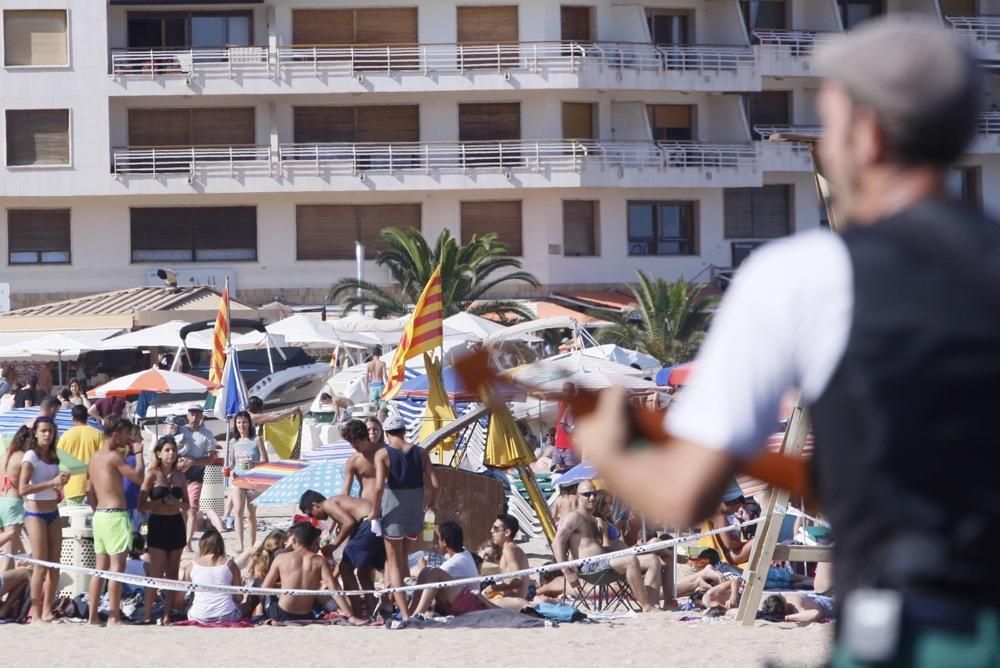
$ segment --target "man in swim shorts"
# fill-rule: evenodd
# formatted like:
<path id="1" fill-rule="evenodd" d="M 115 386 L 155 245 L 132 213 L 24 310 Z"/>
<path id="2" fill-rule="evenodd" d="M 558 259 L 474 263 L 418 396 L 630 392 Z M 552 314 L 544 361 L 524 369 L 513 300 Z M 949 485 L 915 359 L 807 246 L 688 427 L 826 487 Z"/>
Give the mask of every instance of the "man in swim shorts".
<path id="1" fill-rule="evenodd" d="M 93 537 L 97 569 L 121 573 L 125 571 L 126 557 L 132 543 L 132 528 L 125 498 L 124 483 L 125 478 L 138 485 L 142 484 L 143 455 L 141 442 L 132 444 L 133 424 L 128 420 L 114 415 L 103 420 L 104 440 L 101 447 L 93 456 L 88 466 L 88 499 L 95 512 L 93 518 Z M 109 605 L 108 625 L 121 624 L 120 605 L 122 583 L 115 581 L 108 581 Z M 89 590 L 89 623 L 99 624 L 98 610 L 102 584 L 102 578 L 92 577 Z M 131 467 L 125 459 L 129 446 L 136 458 L 136 468 Z"/>

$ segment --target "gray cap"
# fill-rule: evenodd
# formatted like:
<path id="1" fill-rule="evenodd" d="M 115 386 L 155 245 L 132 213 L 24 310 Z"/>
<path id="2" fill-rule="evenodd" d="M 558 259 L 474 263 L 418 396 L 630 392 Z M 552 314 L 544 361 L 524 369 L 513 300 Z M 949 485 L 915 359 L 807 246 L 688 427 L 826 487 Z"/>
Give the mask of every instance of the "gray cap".
<path id="1" fill-rule="evenodd" d="M 389 432 L 406 429 L 406 424 L 402 417 L 397 414 L 390 414 L 382 424 L 383 429 L 385 432 Z"/>
<path id="2" fill-rule="evenodd" d="M 874 110 L 893 147 L 906 159 L 948 163 L 960 154 L 974 134 L 982 95 L 980 72 L 969 46 L 951 30 L 945 28 L 939 23 L 919 15 L 893 14 L 868 21 L 843 36 L 832 39 L 818 47 L 814 62 L 822 75 L 841 84 L 856 102 Z"/>

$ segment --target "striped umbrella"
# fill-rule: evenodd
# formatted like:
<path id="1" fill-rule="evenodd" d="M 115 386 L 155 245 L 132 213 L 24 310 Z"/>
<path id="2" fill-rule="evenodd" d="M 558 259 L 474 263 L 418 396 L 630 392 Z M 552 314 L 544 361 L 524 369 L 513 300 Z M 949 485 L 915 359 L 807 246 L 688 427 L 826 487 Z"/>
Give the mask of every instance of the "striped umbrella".
<path id="1" fill-rule="evenodd" d="M 303 454 L 303 459 L 309 463 L 313 463 L 327 461 L 338 463 L 345 463 L 355 452 L 354 448 L 346 441 L 342 440 L 337 442 L 323 444 L 312 450 Z"/>
<path id="2" fill-rule="evenodd" d="M 0 434 L 13 434 L 22 426 L 26 425 L 30 426 L 39 413 L 39 407 L 27 407 L 11 410 L 0 414 Z M 63 409 L 58 411 L 54 419 L 58 432 L 62 433 L 69 429 L 73 426 L 70 409 Z M 90 420 L 91 425 L 100 428 L 99 424 Z"/>
<path id="3" fill-rule="evenodd" d="M 194 375 L 156 369 L 150 369 L 117 378 L 88 392 L 88 396 L 92 398 L 100 398 L 117 396 L 121 397 L 136 395 L 142 392 L 182 394 L 187 393 L 201 393 L 216 389 L 221 386 Z"/>
<path id="4" fill-rule="evenodd" d="M 250 471 L 235 478 L 233 484 L 238 487 L 262 492 L 284 477 L 308 466 L 307 462 L 295 460 L 280 460 L 254 466 Z"/>
<path id="5" fill-rule="evenodd" d="M 255 502 L 258 507 L 269 506 L 281 506 L 291 504 L 297 505 L 303 492 L 310 490 L 316 491 L 328 497 L 339 495 L 343 489 L 345 468 L 343 464 L 332 462 L 320 462 L 306 467 L 282 478 L 269 487 Z M 351 491 L 352 495 L 358 495 L 361 489 L 356 480 Z"/>

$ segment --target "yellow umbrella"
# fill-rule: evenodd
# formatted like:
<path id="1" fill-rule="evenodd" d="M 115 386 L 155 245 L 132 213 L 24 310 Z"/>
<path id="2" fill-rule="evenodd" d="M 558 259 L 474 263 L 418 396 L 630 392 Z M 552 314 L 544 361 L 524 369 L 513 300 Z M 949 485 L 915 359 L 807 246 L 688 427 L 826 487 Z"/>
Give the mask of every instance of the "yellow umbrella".
<path id="1" fill-rule="evenodd" d="M 419 435 L 419 442 L 423 441 L 436 431 L 455 420 L 456 416 L 447 396 L 443 382 L 441 365 L 431 359 L 428 354 L 424 353 L 425 368 L 428 381 L 428 395 Z M 454 435 L 445 439 L 438 444 L 439 451 L 450 450 L 454 449 L 456 438 Z"/>

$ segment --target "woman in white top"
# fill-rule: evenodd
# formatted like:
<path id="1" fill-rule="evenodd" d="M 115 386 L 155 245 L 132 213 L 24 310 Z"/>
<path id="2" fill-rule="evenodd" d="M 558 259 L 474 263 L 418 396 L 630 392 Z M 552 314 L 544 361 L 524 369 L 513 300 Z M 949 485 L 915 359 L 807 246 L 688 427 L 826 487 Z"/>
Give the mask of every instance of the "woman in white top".
<path id="1" fill-rule="evenodd" d="M 242 586 L 242 577 L 238 568 L 226 555 L 224 542 L 220 533 L 212 528 L 203 533 L 199 543 L 199 556 L 194 560 L 187 578 L 193 583 L 207 585 Z M 239 621 L 242 617 L 238 603 L 238 596 L 196 590 L 193 602 L 188 612 L 188 619 L 204 624 L 234 622 Z"/>
<path id="2" fill-rule="evenodd" d="M 61 544 L 61 527 L 58 504 L 62 497 L 62 490 L 70 475 L 60 471 L 56 451 L 57 429 L 52 417 L 42 416 L 36 418 L 32 428 L 31 446 L 24 455 L 20 465 L 19 492 L 25 501 L 25 525 L 28 531 L 32 555 L 36 559 L 58 564 L 60 560 Z M 31 623 L 50 622 L 53 618 L 53 603 L 57 588 L 59 569 L 34 566 L 31 584 Z"/>

